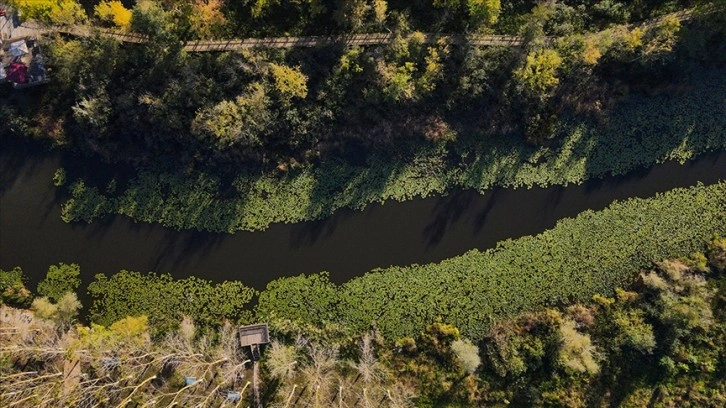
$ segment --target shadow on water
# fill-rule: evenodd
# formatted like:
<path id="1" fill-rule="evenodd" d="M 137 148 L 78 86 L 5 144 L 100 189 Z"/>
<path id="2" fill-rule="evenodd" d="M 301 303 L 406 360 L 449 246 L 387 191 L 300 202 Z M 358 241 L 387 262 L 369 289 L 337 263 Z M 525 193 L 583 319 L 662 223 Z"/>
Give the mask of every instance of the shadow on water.
<path id="1" fill-rule="evenodd" d="M 471 191 L 456 191 L 448 195 L 439 199 L 435 205 L 431 215 L 431 220 L 424 228 L 424 236 L 427 243 L 427 249 L 437 245 L 442 239 L 449 227 L 451 225 L 459 221 L 463 214 L 468 210 L 478 193 Z"/>
<path id="2" fill-rule="evenodd" d="M 214 253 L 222 244 L 229 235 L 225 234 L 204 232 L 187 232 L 181 233 L 173 231 L 165 231 L 160 248 L 159 252 L 152 264 L 152 270 L 160 270 L 173 271 L 184 269 L 190 256 L 205 258 Z M 155 227 L 147 224 L 146 226 L 150 229 Z M 202 276 L 211 271 L 203 271 Z"/>
<path id="3" fill-rule="evenodd" d="M 299 249 L 311 246 L 320 240 L 330 238 L 335 232 L 338 225 L 353 215 L 353 210 L 345 208 L 335 212 L 332 216 L 327 217 L 321 220 L 294 224 L 290 224 L 290 248 L 295 249 Z"/>
<path id="4" fill-rule="evenodd" d="M 42 169 L 45 163 L 44 160 L 53 155 L 45 151 L 38 144 L 25 144 L 17 143 L 13 140 L 5 137 L 0 137 L 0 151 L 3 153 L 0 162 L 0 194 L 2 194 L 13 186 L 21 177 L 32 178 L 36 176 Z"/>
<path id="5" fill-rule="evenodd" d="M 475 218 L 474 225 L 474 230 L 475 234 L 480 233 L 485 226 L 487 221 L 488 216 L 495 204 L 497 196 L 500 190 L 496 189 L 491 191 L 484 194 L 483 199 L 485 204 L 484 204 L 483 208 L 479 210 Z"/>
<path id="6" fill-rule="evenodd" d="M 273 224 L 264 232 L 240 232 L 233 235 L 195 232 L 178 232 L 155 224 L 137 223 L 123 216 L 108 217 L 90 224 L 67 224 L 61 221 L 58 197 L 51 181 L 54 171 L 65 158 L 59 153 L 33 153 L 17 148 L 3 149 L 0 156 L 2 188 L 0 192 L 0 268 L 22 267 L 30 279 L 30 289 L 43 278 L 50 264 L 75 262 L 81 265 L 84 285 L 89 283 L 97 273 L 112 274 L 122 269 L 168 273 L 178 278 L 196 276 L 218 281 L 237 280 L 261 290 L 271 281 L 280 277 L 328 270 L 333 282 L 343 282 L 377 267 L 433 262 L 461 254 L 473 248 L 484 249 L 494 247 L 499 240 L 537 233 L 552 227 L 561 218 L 574 216 L 587 209 L 602 209 L 612 202 L 634 196 L 645 197 L 677 187 L 691 186 L 699 182 L 710 184 L 726 178 L 726 152 L 706 154 L 683 166 L 673 162 L 619 176 L 566 187 L 519 189 L 493 189 L 482 195 L 472 191 L 453 191 L 447 196 L 370 205 L 362 211 L 340 210 L 330 217 L 317 221 L 292 224 Z M 386 177 L 381 177 L 371 188 L 384 188 Z"/>

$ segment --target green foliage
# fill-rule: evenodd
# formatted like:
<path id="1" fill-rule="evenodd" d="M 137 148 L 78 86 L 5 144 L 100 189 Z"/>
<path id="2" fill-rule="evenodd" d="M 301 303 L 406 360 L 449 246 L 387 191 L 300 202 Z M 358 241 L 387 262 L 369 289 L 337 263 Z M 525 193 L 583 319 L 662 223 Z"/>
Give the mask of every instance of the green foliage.
<path id="1" fill-rule="evenodd" d="M 644 407 L 649 402 L 664 406 L 720 406 L 724 400 L 724 378 L 717 367 L 725 352 L 724 319 L 713 314 L 721 306 L 715 301 L 719 295 L 705 279 L 708 272 L 687 265 L 679 259 L 656 263 L 655 269 L 643 274 L 643 281 L 653 282 L 656 277 L 660 282 L 657 288 L 639 282 L 632 286 L 633 291 L 617 290 L 617 298 L 590 308 L 575 304 L 568 308 L 569 317 L 551 309 L 499 321 L 484 335 L 482 352 L 486 362 L 479 373 L 488 395 L 487 402 L 494 406 L 495 402 L 521 406 L 586 406 L 596 394 L 600 404 Z M 696 328 L 686 321 L 671 319 L 675 304 L 688 306 L 703 324 Z"/>
<path id="2" fill-rule="evenodd" d="M 497 22 L 501 9 L 501 0 L 467 0 L 466 3 L 471 17 L 477 22 L 491 26 Z"/>
<path id="3" fill-rule="evenodd" d="M 176 280 L 165 274 L 158 275 L 153 273 L 146 274 L 122 270 L 109 278 L 102 274 L 96 275 L 95 279 L 88 287 L 88 292 L 94 301 L 90 313 L 93 322 L 106 326 L 127 316 L 148 316 L 149 324 L 158 330 L 165 331 L 175 326 L 184 316 L 188 316 L 203 325 L 217 325 L 227 318 L 239 322 L 248 322 L 251 313 L 245 308 L 256 292 L 239 282 L 225 282 L 213 285 L 210 281 L 193 277 Z"/>
<path id="4" fill-rule="evenodd" d="M 221 148 L 237 145 L 251 147 L 263 144 L 259 137 L 269 125 L 272 119 L 269 110 L 270 101 L 262 84 L 254 83 L 249 86 L 245 93 L 237 97 L 234 101 L 224 100 L 210 108 L 202 109 L 197 113 L 191 128 L 192 133 L 203 139 L 208 137 L 216 145 Z"/>
<path id="5" fill-rule="evenodd" d="M 234 191 L 222 197 L 219 190 L 220 178 L 206 172 L 170 172 L 153 168 L 141 171 L 118 197 L 110 197 L 99 193 L 97 188 L 78 181 L 70 184 L 71 198 L 62 205 L 63 221 L 90 221 L 107 213 L 119 213 L 143 222 L 157 222 L 173 228 L 231 232 L 242 230 L 261 230 L 276 222 L 295 222 L 323 218 L 343 207 L 361 209 L 370 203 L 391 200 L 401 201 L 443 193 L 452 188 L 473 189 L 482 192 L 495 187 L 520 187 L 564 185 L 607 176 L 624 174 L 638 168 L 670 160 L 686 161 L 702 153 L 726 148 L 726 115 L 720 114 L 726 93 L 726 76 L 717 71 L 706 71 L 693 82 L 693 90 L 680 96 L 632 96 L 621 102 L 610 112 L 606 124 L 563 116 L 555 127 L 560 139 L 551 147 L 537 147 L 505 137 L 480 134 L 475 141 L 458 144 L 450 152 L 442 146 L 420 146 L 414 155 L 403 151 L 372 154 L 364 166 L 355 166 L 335 159 L 280 175 L 239 173 L 232 184 Z M 449 166 L 451 155 L 461 164 Z M 355 61 L 345 60 L 353 70 Z"/>
<path id="6" fill-rule="evenodd" d="M 652 325 L 645 323 L 642 310 L 628 310 L 626 311 L 618 311 L 614 313 L 613 323 L 617 327 L 619 335 L 617 342 L 625 346 L 630 347 L 643 353 L 647 354 L 652 352 L 656 345 L 656 341 Z"/>
<path id="7" fill-rule="evenodd" d="M 27 307 L 32 300 L 32 293 L 24 286 L 24 276 L 21 267 L 16 267 L 8 271 L 0 269 L 0 303 L 20 307 Z"/>
<path id="8" fill-rule="evenodd" d="M 138 0 L 135 4 L 132 10 L 130 25 L 131 31 L 139 32 L 153 37 L 157 40 L 172 40 L 175 36 L 176 25 L 173 17 L 173 13 L 164 9 L 158 2 L 151 0 Z"/>
<path id="9" fill-rule="evenodd" d="M 265 290 L 260 293 L 255 313 L 259 319 L 266 320 L 278 318 L 305 323 L 313 321 L 318 322 L 333 321 L 337 320 L 335 307 L 339 300 L 338 289 L 330 280 L 327 271 L 307 276 L 303 275 L 272 281 Z M 280 304 L 284 304 L 286 306 L 280 309 Z"/>
<path id="10" fill-rule="evenodd" d="M 457 327 L 441 322 L 426 325 L 421 332 L 396 340 L 383 337 L 374 328 L 361 336 L 335 326 L 290 325 L 273 319 L 272 344 L 262 350 L 262 382 L 275 385 L 261 397 L 266 405 L 284 404 L 292 397 L 306 406 L 340 397 L 343 405 L 363 405 L 400 406 L 588 406 L 592 400 L 603 406 L 678 406 L 721 407 L 726 400 L 722 368 L 726 350 L 726 316 L 723 312 L 726 279 L 699 267 L 697 259 L 681 257 L 657 263 L 627 290 L 617 289 L 613 298 L 588 307 L 576 303 L 564 309 L 542 309 L 495 321 L 479 338 L 480 349 L 462 338 Z M 167 397 L 182 389 L 190 399 L 215 398 L 218 388 L 243 370 L 248 358 L 240 353 L 235 325 L 226 324 L 218 330 L 197 331 L 188 318 L 181 322 L 179 329 L 152 338 L 148 318 L 127 316 L 107 326 L 95 324 L 71 326 L 57 317 L 58 306 L 41 297 L 34 302 L 33 313 L 2 306 L 3 328 L 1 334 L 5 372 L 13 376 L 27 371 L 28 360 L 39 374 L 33 384 L 22 383 L 29 395 L 54 383 L 58 365 L 71 356 L 79 361 L 83 376 L 90 381 L 110 378 L 120 382 L 133 377 L 124 387 L 137 387 L 140 379 L 155 380 L 154 386 L 138 388 L 139 401 Z M 694 326 L 686 320 L 672 319 L 673 306 L 685 304 L 708 322 Z M 621 333 L 655 332 L 658 336 L 647 335 L 650 351 L 634 349 L 631 338 Z M 208 387 L 185 388 L 178 375 L 195 375 L 211 383 Z M 47 399 L 53 405 L 79 400 L 84 392 L 63 395 L 64 400 Z M 7 392 L 8 400 L 15 402 L 24 397 Z M 294 393 L 303 384 L 315 391 Z M 12 382 L 4 382 L 3 391 L 13 388 Z M 149 372 L 167 374 L 151 378 Z M 118 405 L 119 398 L 108 401 Z"/>
<path id="11" fill-rule="evenodd" d="M 708 262 L 718 271 L 722 273 L 726 272 L 726 238 L 714 238 L 708 247 Z"/>
<path id="12" fill-rule="evenodd" d="M 415 65 L 411 62 L 406 62 L 399 66 L 391 65 L 386 67 L 383 76 L 384 86 L 382 92 L 387 99 L 398 102 L 412 99 L 415 94 L 415 85 L 413 79 L 413 74 L 415 71 Z"/>
<path id="13" fill-rule="evenodd" d="M 79 278 L 80 274 L 80 267 L 76 264 L 69 264 L 60 263 L 57 265 L 51 265 L 44 279 L 38 284 L 37 291 L 41 296 L 46 296 L 52 301 L 59 302 L 66 292 L 70 292 L 75 293 L 81 282 Z"/>
<path id="14" fill-rule="evenodd" d="M 86 222 L 90 222 L 99 217 L 103 216 L 113 209 L 112 201 L 99 192 L 96 187 L 87 187 L 83 180 L 78 180 L 69 187 L 72 197 L 67 201 L 61 205 L 61 217 L 64 221 L 68 222 L 76 220 L 82 220 Z"/>
<path id="15" fill-rule="evenodd" d="M 474 377 L 466 371 L 474 371 L 479 364 L 476 347 L 461 339 L 458 328 L 448 324 L 438 322 L 427 326 L 413 338 L 404 338 L 396 342 L 395 352 L 391 357 L 390 365 L 398 377 L 404 378 L 416 384 L 419 395 L 416 401 L 416 406 L 441 406 L 447 403 L 456 401 L 466 404 L 473 402 L 472 396 L 468 389 L 470 384 Z"/>
<path id="16" fill-rule="evenodd" d="M 714 185 L 675 190 L 650 199 L 633 199 L 612 204 L 609 208 L 598 212 L 586 211 L 575 218 L 560 220 L 555 228 L 538 235 L 500 242 L 497 248 L 483 252 L 475 251 L 435 264 L 394 267 L 374 271 L 345 284 L 338 290 L 339 302 L 335 304 L 334 291 L 325 281 L 323 298 L 326 313 L 302 315 L 299 310 L 304 300 L 316 296 L 296 288 L 302 287 L 305 278 L 297 277 L 288 285 L 285 277 L 270 284 L 261 296 L 276 300 L 275 307 L 280 315 L 290 314 L 320 325 L 337 315 L 341 323 L 356 330 L 365 330 L 373 321 L 385 336 L 398 337 L 414 334 L 436 319 L 441 318 L 458 326 L 467 337 L 476 338 L 484 332 L 492 317 L 500 318 L 568 301 L 586 301 L 598 293 L 610 294 L 618 287 L 625 286 L 634 280 L 633 268 L 649 265 L 650 260 L 670 256 L 683 256 L 693 252 L 714 232 L 722 234 L 726 231 L 726 221 L 723 210 L 726 206 L 726 182 Z M 685 304 L 673 309 L 673 318 L 699 321 L 697 316 L 691 316 Z"/>
<path id="17" fill-rule="evenodd" d="M 63 186 L 66 182 L 67 180 L 67 176 L 64 168 L 58 168 L 55 172 L 53 178 L 53 182 L 54 186 L 59 187 Z"/>

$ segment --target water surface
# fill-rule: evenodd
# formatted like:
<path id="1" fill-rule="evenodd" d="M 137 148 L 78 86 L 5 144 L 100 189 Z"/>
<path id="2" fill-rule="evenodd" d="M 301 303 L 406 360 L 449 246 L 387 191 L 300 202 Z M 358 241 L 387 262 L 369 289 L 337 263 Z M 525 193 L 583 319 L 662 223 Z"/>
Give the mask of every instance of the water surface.
<path id="1" fill-rule="evenodd" d="M 49 265 L 60 262 L 80 264 L 85 284 L 97 273 L 111 274 L 122 269 L 167 272 L 178 278 L 194 275 L 215 281 L 238 280 L 259 289 L 278 277 L 329 270 L 332 281 L 343 282 L 374 268 L 437 261 L 461 254 L 473 248 L 484 249 L 493 247 L 500 240 L 538 233 L 554 226 L 558 219 L 574 216 L 587 209 L 601 210 L 613 201 L 633 197 L 646 197 L 678 187 L 687 187 L 700 182 L 710 184 L 726 178 L 726 152 L 704 155 L 684 165 L 672 162 L 633 172 L 626 176 L 597 180 L 578 185 L 525 189 L 495 189 L 483 195 L 470 191 L 456 191 L 446 196 L 370 205 L 364 211 L 340 210 L 325 220 L 292 224 L 275 224 L 263 232 L 240 232 L 233 235 L 201 232 L 180 232 L 157 225 L 135 222 L 123 216 L 110 217 L 92 224 L 65 224 L 60 218 L 60 199 L 51 179 L 61 161 L 78 160 L 58 152 L 48 153 L 24 145 L 14 146 L 5 141 L 0 157 L 0 268 L 7 269 L 20 265 L 31 280 L 30 287 L 43 277 Z"/>

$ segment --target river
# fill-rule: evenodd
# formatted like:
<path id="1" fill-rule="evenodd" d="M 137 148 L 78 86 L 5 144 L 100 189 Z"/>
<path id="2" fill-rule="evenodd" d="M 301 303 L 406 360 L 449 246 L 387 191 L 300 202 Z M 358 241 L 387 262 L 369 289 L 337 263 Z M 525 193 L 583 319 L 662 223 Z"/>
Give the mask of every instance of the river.
<path id="1" fill-rule="evenodd" d="M 483 195 L 470 191 L 455 191 L 447 196 L 371 205 L 363 211 L 340 210 L 325 220 L 292 224 L 275 224 L 263 232 L 240 232 L 233 235 L 196 232 L 180 232 L 157 225 L 135 222 L 123 216 L 112 217 L 93 224 L 66 224 L 60 218 L 60 200 L 51 178 L 66 153 L 46 152 L 23 145 L 19 147 L 6 141 L 0 154 L 0 268 L 6 269 L 21 265 L 29 279 L 29 287 L 35 290 L 35 283 L 44 276 L 49 265 L 61 262 L 80 264 L 85 285 L 98 273 L 112 274 L 122 269 L 142 271 L 167 272 L 178 278 L 194 275 L 216 281 L 237 280 L 261 290 L 274 278 L 329 270 L 332 281 L 343 282 L 374 268 L 432 262 L 455 256 L 474 248 L 483 249 L 494 247 L 498 241 L 537 233 L 554 226 L 558 219 L 574 216 L 587 209 L 601 210 L 613 201 L 633 197 L 650 197 L 657 193 L 702 182 L 708 185 L 726 177 L 726 152 L 703 155 L 683 165 L 672 162 L 633 172 L 625 176 L 595 180 L 579 185 L 524 189 L 495 189 Z"/>

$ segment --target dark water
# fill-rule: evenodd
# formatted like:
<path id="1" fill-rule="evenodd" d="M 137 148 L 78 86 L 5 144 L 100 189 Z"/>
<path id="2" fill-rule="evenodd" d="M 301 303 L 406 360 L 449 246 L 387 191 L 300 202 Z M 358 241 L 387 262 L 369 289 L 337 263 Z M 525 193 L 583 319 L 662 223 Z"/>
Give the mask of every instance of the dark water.
<path id="1" fill-rule="evenodd" d="M 647 197 L 676 187 L 693 185 L 699 182 L 710 184 L 726 177 L 726 153 L 707 154 L 682 166 L 674 162 L 635 172 L 623 177 L 608 178 L 576 186 L 492 191 L 484 195 L 468 191 L 402 203 L 390 202 L 383 205 L 372 205 L 362 212 L 342 210 L 325 220 L 287 225 L 277 223 L 264 232 L 241 232 L 233 235 L 174 231 L 160 226 L 134 222 L 124 217 L 113 217 L 94 224 L 66 224 L 60 220 L 59 201 L 51 180 L 63 157 L 58 153 L 45 153 L 23 146 L 10 146 L 6 144 L 0 153 L 0 268 L 22 267 L 31 280 L 30 288 L 45 274 L 49 265 L 60 262 L 80 263 L 86 284 L 97 273 L 113 273 L 121 269 L 168 272 L 176 277 L 199 276 L 217 281 L 238 280 L 259 289 L 275 278 L 327 270 L 335 282 L 344 282 L 373 268 L 436 261 L 461 254 L 472 248 L 492 248 L 497 241 L 537 233 L 552 227 L 558 219 L 573 216 L 587 209 L 602 209 L 613 201 L 633 197 Z"/>

